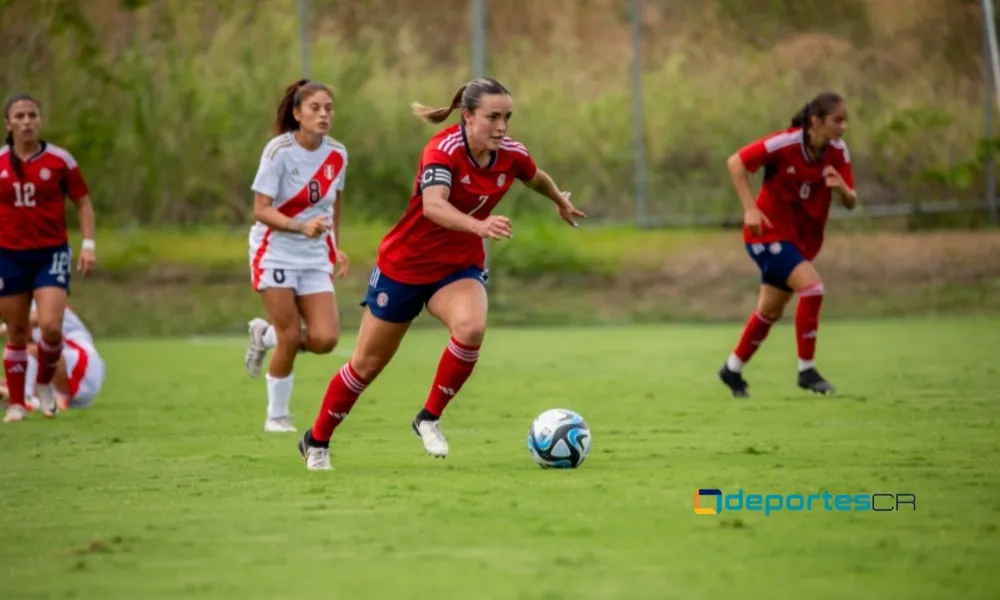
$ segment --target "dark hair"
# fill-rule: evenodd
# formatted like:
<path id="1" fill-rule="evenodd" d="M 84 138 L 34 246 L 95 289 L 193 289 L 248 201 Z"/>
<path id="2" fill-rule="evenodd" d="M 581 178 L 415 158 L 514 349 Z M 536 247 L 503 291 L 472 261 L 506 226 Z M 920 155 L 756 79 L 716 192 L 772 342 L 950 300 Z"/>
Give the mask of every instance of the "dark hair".
<path id="1" fill-rule="evenodd" d="M 843 97 L 833 91 L 823 91 L 806 104 L 791 120 L 791 127 L 801 127 L 808 129 L 811 123 L 811 117 L 815 116 L 821 119 L 833 112 L 843 101 Z"/>
<path id="2" fill-rule="evenodd" d="M 479 77 L 461 86 L 454 95 L 450 105 L 446 107 L 431 108 L 415 102 L 411 106 L 414 113 L 427 123 L 440 123 L 447 119 L 453 110 L 461 108 L 473 111 L 479 106 L 483 95 L 494 94 L 510 95 L 509 90 L 497 80 L 489 77 Z"/>
<path id="3" fill-rule="evenodd" d="M 274 128 L 274 134 L 279 134 L 299 129 L 299 124 L 294 115 L 294 109 L 300 108 L 303 101 L 317 92 L 323 91 L 330 95 L 333 100 L 335 96 L 333 90 L 325 85 L 305 79 L 300 79 L 287 87 L 278 106 Z"/>
<path id="4" fill-rule="evenodd" d="M 23 179 L 23 168 L 21 158 L 15 153 L 13 131 L 8 131 L 6 138 L 6 143 L 9 147 L 11 165 L 19 179 Z M 5 119 L 9 119 L 9 113 L 14 104 L 20 101 L 31 101 L 40 112 L 41 104 L 35 98 L 26 93 L 18 93 L 10 97 L 5 105 L 4 112 Z"/>

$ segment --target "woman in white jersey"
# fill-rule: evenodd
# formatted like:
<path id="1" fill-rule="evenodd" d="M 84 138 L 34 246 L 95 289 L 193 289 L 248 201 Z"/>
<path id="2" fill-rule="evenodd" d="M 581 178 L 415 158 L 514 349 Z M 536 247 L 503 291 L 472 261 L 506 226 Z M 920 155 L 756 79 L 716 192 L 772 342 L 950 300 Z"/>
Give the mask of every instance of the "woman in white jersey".
<path id="1" fill-rule="evenodd" d="M 275 432 L 296 431 L 290 419 L 290 401 L 293 385 L 293 366 L 299 350 L 320 354 L 332 352 L 340 337 L 339 316 L 332 278 L 348 274 L 348 257 L 339 248 L 340 207 L 347 163 L 347 149 L 328 135 L 334 112 L 332 90 L 324 85 L 302 79 L 287 87 L 278 108 L 274 136 L 264 149 L 253 185 L 255 222 L 249 234 L 249 255 L 252 286 L 259 293 L 269 320 L 256 318 L 249 322 L 250 342 L 245 364 L 250 377 L 258 377 L 268 349 L 274 349 L 266 376 L 268 403 L 265 431 Z"/>

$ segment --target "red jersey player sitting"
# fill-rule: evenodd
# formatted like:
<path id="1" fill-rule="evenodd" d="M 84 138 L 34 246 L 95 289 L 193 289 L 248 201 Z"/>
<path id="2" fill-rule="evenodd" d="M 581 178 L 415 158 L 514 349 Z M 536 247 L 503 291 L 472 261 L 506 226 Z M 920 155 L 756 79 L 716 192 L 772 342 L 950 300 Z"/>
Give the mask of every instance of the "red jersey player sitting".
<path id="1" fill-rule="evenodd" d="M 836 389 L 817 372 L 814 360 L 820 310 L 824 294 L 823 282 L 812 263 L 821 248 L 833 191 L 845 208 L 852 209 L 858 201 L 848 149 L 842 138 L 847 128 L 847 106 L 839 94 L 824 92 L 813 99 L 793 118 L 790 128 L 749 144 L 730 157 L 728 165 L 733 182 L 744 209 L 744 241 L 748 252 L 761 271 L 761 284 L 756 311 L 752 314 L 734 351 L 719 371 L 719 376 L 735 397 L 749 397 L 748 385 L 742 376 L 742 369 L 762 343 L 795 292 L 799 295 L 795 324 L 798 355 L 798 386 L 818 394 L 832 394 Z M 754 202 L 747 174 L 756 171 L 765 168 L 763 187 Z"/>
<path id="2" fill-rule="evenodd" d="M 77 207 L 83 239 L 78 268 L 85 276 L 95 264 L 94 215 L 87 185 L 73 156 L 66 150 L 40 139 L 41 123 L 40 104 L 29 95 L 13 96 L 5 105 L 6 146 L 0 146 L 0 312 L 6 324 L 8 339 L 4 353 L 4 369 L 10 395 L 4 422 L 16 422 L 25 419 L 25 380 L 28 363 L 32 296 L 37 304 L 37 314 L 41 335 L 38 345 L 38 371 L 35 388 L 43 414 L 52 418 L 57 413 L 57 400 L 51 383 L 63 351 L 63 320 L 71 273 L 71 257 L 65 221 L 65 196 L 69 197 Z"/>
<path id="3" fill-rule="evenodd" d="M 479 357 L 486 327 L 488 306 L 485 282 L 483 238 L 511 238 L 511 220 L 491 213 L 516 179 L 554 202 L 562 219 L 576 227 L 575 218 L 584 216 L 544 171 L 538 169 L 525 146 L 506 136 L 513 109 L 511 94 L 502 84 L 491 78 L 478 78 L 460 87 L 447 108 L 430 109 L 414 103 L 414 112 L 429 123 L 442 123 L 456 108 L 461 110 L 460 122 L 440 130 L 424 147 L 408 207 L 399 222 L 384 236 L 370 280 L 357 345 L 351 360 L 331 379 L 314 425 L 298 444 L 309 470 L 330 470 L 329 443 L 334 429 L 345 419 L 359 396 L 391 360 L 409 327 L 424 306 L 449 329 L 451 337 L 439 363 L 427 400 L 411 424 L 415 433 L 420 437 L 427 452 L 436 457 L 446 457 L 449 448 L 439 426 L 439 417 L 470 376 Z"/>

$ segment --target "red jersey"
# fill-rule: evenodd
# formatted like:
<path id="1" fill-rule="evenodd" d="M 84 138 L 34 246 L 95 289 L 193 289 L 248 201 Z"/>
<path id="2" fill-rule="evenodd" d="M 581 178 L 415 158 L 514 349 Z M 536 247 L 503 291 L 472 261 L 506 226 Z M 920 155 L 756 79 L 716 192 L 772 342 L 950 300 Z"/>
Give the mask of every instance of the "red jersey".
<path id="1" fill-rule="evenodd" d="M 68 242 L 65 214 L 65 199 L 67 195 L 74 202 L 90 194 L 89 190 L 75 159 L 67 150 L 43 141 L 41 151 L 21 163 L 23 176 L 19 178 L 11 163 L 11 149 L 9 145 L 0 146 L 0 249 L 21 250 L 45 248 L 62 245 Z"/>
<path id="2" fill-rule="evenodd" d="M 756 205 L 771 222 L 772 227 L 762 224 L 762 235 L 754 235 L 744 226 L 744 243 L 768 243 L 776 241 L 787 241 L 795 244 L 807 260 L 813 260 L 821 248 L 832 198 L 832 189 L 826 186 L 823 171 L 826 166 L 833 166 L 851 189 L 855 185 L 847 146 L 842 140 L 832 141 L 818 159 L 811 158 L 806 151 L 803 129 L 790 128 L 754 142 L 739 150 L 739 155 L 748 172 L 756 172 L 761 166 L 765 167 L 763 186 L 756 200 Z"/>
<path id="3" fill-rule="evenodd" d="M 485 257 L 483 240 L 477 235 L 444 228 L 423 215 L 422 190 L 424 185 L 443 184 L 450 186 L 449 202 L 459 210 L 482 221 L 488 217 L 516 179 L 527 181 L 534 177 L 537 168 L 526 147 L 508 137 L 503 138 L 499 151 L 493 153 L 489 165 L 481 167 L 473 160 L 463 125 L 451 125 L 433 136 L 424 148 L 419 165 L 412 195 L 404 215 L 382 240 L 378 251 L 377 266 L 387 277 L 402 283 L 416 285 L 436 282 L 461 269 L 476 266 L 483 268 Z"/>

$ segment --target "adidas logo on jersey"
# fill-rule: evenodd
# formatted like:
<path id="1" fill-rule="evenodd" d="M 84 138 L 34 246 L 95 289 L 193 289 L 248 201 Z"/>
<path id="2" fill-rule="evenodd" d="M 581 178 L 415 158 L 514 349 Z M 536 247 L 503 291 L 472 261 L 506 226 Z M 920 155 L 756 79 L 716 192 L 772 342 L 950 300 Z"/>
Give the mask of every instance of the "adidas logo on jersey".
<path id="1" fill-rule="evenodd" d="M 460 180 L 461 183 L 465 184 L 469 184 L 471 183 L 470 178 L 468 175 L 464 175 Z"/>
<path id="2" fill-rule="evenodd" d="M 7 170 L 5 169 L 2 171 L 0 171 L 0 179 L 5 179 L 9 178 L 9 174 Z"/>

